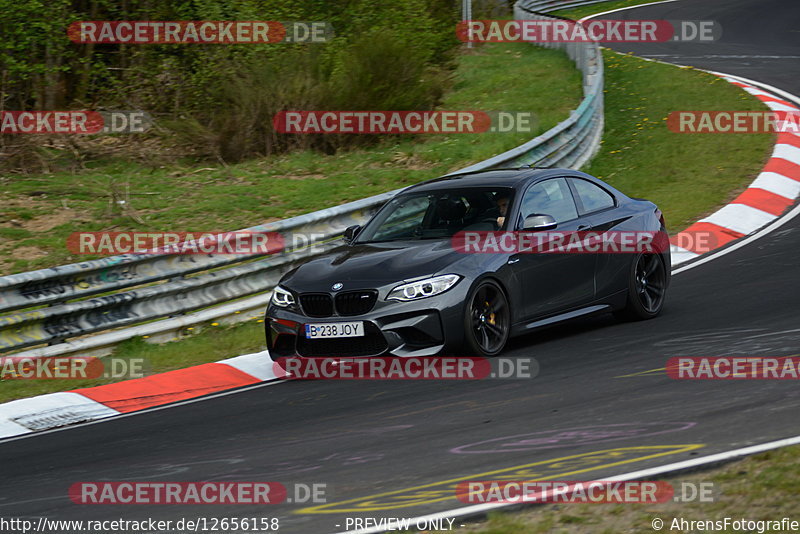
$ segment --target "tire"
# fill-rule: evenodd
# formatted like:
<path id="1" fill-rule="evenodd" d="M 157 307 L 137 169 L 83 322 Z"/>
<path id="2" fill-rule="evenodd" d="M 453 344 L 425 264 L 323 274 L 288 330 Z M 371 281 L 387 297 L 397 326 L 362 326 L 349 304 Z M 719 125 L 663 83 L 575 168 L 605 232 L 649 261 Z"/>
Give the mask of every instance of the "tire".
<path id="1" fill-rule="evenodd" d="M 511 322 L 510 306 L 503 288 L 497 283 L 492 280 L 483 280 L 470 293 L 465 305 L 463 325 L 464 323 L 465 348 L 471 354 L 484 357 L 490 357 L 495 356 L 503 350 L 509 337 Z"/>
<path id="2" fill-rule="evenodd" d="M 627 300 L 625 308 L 614 313 L 620 320 L 647 320 L 657 316 L 662 312 L 668 281 L 668 275 L 663 260 L 659 254 L 645 253 L 639 253 L 632 262 L 629 276 Z"/>

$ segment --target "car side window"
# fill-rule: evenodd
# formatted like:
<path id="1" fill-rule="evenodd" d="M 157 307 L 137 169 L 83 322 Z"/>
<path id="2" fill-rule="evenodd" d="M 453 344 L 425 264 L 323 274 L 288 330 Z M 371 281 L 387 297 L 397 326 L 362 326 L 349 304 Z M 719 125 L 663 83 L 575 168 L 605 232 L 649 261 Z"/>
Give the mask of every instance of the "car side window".
<path id="1" fill-rule="evenodd" d="M 578 179 L 571 179 L 579 198 L 586 213 L 590 213 L 613 207 L 615 203 L 614 197 L 598 186 L 586 180 Z"/>
<path id="2" fill-rule="evenodd" d="M 404 235 L 411 236 L 414 228 L 422 224 L 423 220 L 431 205 L 431 199 L 426 196 L 420 196 L 406 200 L 403 204 L 398 203 L 397 207 L 383 222 L 371 239 L 382 240 L 399 237 Z M 398 202 L 394 200 L 392 202 Z"/>
<path id="3" fill-rule="evenodd" d="M 523 218 L 527 217 L 533 214 L 544 214 L 551 215 L 558 224 L 578 217 L 578 211 L 567 182 L 565 178 L 554 178 L 536 184 L 527 190 L 522 200 L 521 214 Z"/>

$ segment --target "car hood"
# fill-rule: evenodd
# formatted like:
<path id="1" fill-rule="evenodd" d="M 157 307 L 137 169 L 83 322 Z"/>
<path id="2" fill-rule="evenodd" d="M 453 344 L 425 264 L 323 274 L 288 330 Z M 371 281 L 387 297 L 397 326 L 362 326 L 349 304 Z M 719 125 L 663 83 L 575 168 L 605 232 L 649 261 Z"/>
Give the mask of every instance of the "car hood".
<path id="1" fill-rule="evenodd" d="M 465 256 L 453 250 L 450 239 L 431 241 L 409 241 L 352 245 L 339 247 L 328 253 L 305 263 L 286 275 L 281 282 L 287 287 L 296 291 L 330 291 L 333 283 L 342 283 L 344 290 L 353 289 L 376 288 L 386 284 L 415 279 L 447 270 Z"/>

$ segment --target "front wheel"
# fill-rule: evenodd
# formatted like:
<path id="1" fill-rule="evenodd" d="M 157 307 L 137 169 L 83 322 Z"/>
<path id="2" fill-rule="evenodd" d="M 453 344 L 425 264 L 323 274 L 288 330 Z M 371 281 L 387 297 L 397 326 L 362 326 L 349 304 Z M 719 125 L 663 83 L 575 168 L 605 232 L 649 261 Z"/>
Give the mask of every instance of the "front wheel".
<path id="1" fill-rule="evenodd" d="M 489 357 L 499 354 L 503 349 L 508 339 L 510 330 L 510 315 L 509 303 L 501 286 L 492 280 L 485 280 L 477 285 L 471 292 L 465 307 L 464 322 L 464 331 L 467 350 L 478 356 Z"/>
<path id="2" fill-rule="evenodd" d="M 625 309 L 614 313 L 620 318 L 627 320 L 641 320 L 653 318 L 661 313 L 665 297 L 667 284 L 667 272 L 662 258 L 657 254 L 640 253 L 633 262 L 629 277 L 627 303 Z"/>

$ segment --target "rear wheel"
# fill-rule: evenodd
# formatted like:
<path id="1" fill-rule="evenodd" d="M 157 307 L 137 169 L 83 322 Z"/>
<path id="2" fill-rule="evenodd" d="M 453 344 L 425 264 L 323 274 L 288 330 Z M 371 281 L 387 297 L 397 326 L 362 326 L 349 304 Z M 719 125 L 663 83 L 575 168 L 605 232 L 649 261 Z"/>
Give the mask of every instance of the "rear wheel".
<path id="1" fill-rule="evenodd" d="M 477 285 L 470 294 L 465 309 L 464 328 L 466 347 L 473 354 L 486 357 L 495 356 L 502 351 L 508 339 L 510 330 L 510 315 L 509 303 L 501 286 L 492 280 L 485 280 Z"/>
<path id="2" fill-rule="evenodd" d="M 661 313 L 665 297 L 667 282 L 667 274 L 665 265 L 659 254 L 640 253 L 632 263 L 628 287 L 627 303 L 625 309 L 614 313 L 620 318 L 627 320 L 641 320 L 653 318 Z"/>

